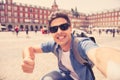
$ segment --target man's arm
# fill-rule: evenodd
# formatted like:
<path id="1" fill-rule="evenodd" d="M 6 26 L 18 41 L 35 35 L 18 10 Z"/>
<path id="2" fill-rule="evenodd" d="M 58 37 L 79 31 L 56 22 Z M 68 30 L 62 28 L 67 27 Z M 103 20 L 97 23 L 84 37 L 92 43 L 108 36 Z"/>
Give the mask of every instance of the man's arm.
<path id="1" fill-rule="evenodd" d="M 102 72 L 104 76 L 108 77 L 107 71 L 108 72 L 109 72 L 108 69 L 109 65 L 110 67 L 109 63 L 114 62 L 112 63 L 119 64 L 120 64 L 120 50 L 118 50 L 113 48 L 101 47 L 97 47 L 99 48 L 94 48 L 89 50 L 87 54 L 88 54 L 88 56 L 90 59 L 101 72 Z M 113 72 L 112 74 L 114 74 Z"/>
<path id="2" fill-rule="evenodd" d="M 42 49 L 38 46 L 28 46 L 30 47 L 26 47 L 23 51 L 23 61 L 22 66 L 23 72 L 30 73 L 32 73 L 34 68 L 35 62 L 34 61 L 36 52 L 37 53 L 42 53 Z"/>
<path id="3" fill-rule="evenodd" d="M 38 46 L 30 46 L 26 47 L 23 51 L 23 58 L 30 57 L 28 58 L 34 59 L 35 58 L 34 54 L 35 56 L 35 53 L 42 53 L 42 49 Z"/>

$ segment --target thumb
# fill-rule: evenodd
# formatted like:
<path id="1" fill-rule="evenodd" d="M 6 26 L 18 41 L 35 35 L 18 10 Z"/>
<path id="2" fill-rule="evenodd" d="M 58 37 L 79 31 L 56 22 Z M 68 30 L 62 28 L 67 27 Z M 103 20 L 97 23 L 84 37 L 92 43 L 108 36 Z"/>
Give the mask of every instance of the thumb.
<path id="1" fill-rule="evenodd" d="M 33 59 L 32 59 L 28 57 L 27 57 L 25 58 L 24 59 L 24 63 L 31 65 L 34 65 L 35 64 Z"/>

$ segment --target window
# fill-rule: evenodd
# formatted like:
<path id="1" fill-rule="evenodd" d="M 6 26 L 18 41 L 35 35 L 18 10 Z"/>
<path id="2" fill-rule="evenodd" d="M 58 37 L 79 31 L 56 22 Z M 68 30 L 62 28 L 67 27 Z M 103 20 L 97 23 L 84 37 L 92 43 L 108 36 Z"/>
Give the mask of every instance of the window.
<path id="1" fill-rule="evenodd" d="M 50 11 L 48 11 L 48 14 L 50 14 Z"/>
<path id="2" fill-rule="evenodd" d="M 120 16 L 120 11 L 119 14 Z"/>
<path id="3" fill-rule="evenodd" d="M 8 10 L 11 10 L 11 6 L 8 6 Z"/>
<path id="4" fill-rule="evenodd" d="M 48 16 L 44 15 L 44 19 L 48 18 L 46 17 Z"/>
<path id="5" fill-rule="evenodd" d="M 5 18 L 1 18 L 1 22 L 5 22 Z"/>
<path id="6" fill-rule="evenodd" d="M 44 20 L 44 24 L 47 24 L 47 22 L 48 21 Z"/>
<path id="7" fill-rule="evenodd" d="M 120 16 L 119 15 L 118 20 L 120 20 Z"/>
<path id="8" fill-rule="evenodd" d="M 39 15 L 35 14 L 35 18 L 38 18 L 38 16 Z"/>
<path id="9" fill-rule="evenodd" d="M 12 0 L 7 0 L 9 5 L 10 4 L 12 3 Z"/>
<path id="10" fill-rule="evenodd" d="M 5 16 L 5 15 L 4 11 L 1 11 L 1 16 Z"/>
<path id="11" fill-rule="evenodd" d="M 11 12 L 8 12 L 8 15 L 9 17 L 13 15 L 12 14 Z"/>
<path id="12" fill-rule="evenodd" d="M 0 10 L 3 10 L 4 9 L 4 5 L 0 5 Z"/>
<path id="13" fill-rule="evenodd" d="M 12 22 L 12 18 L 8 18 L 8 22 Z"/>
<path id="14" fill-rule="evenodd" d="M 15 12 L 14 15 L 14 17 L 17 17 L 17 12 Z"/>
<path id="15" fill-rule="evenodd" d="M 42 12 L 42 10 L 40 10 L 40 15 Z"/>
<path id="16" fill-rule="evenodd" d="M 25 12 L 28 12 L 28 8 L 25 8 Z"/>
<path id="17" fill-rule="evenodd" d="M 114 17 L 112 17 L 112 21 L 114 21 Z"/>
<path id="18" fill-rule="evenodd" d="M 20 13 L 20 17 L 23 17 L 23 13 Z"/>
<path id="19" fill-rule="evenodd" d="M 30 18 L 33 18 L 33 14 L 30 14 Z"/>
<path id="20" fill-rule="evenodd" d="M 15 20 L 15 23 L 19 22 L 18 21 L 16 17 L 14 20 Z"/>
<path id="21" fill-rule="evenodd" d="M 40 15 L 40 19 L 42 19 L 42 15 Z"/>
<path id="22" fill-rule="evenodd" d="M 110 19 L 112 18 L 108 18 L 108 21 L 112 20 Z"/>
<path id="23" fill-rule="evenodd" d="M 14 11 L 17 11 L 17 6 L 14 6 Z"/>
<path id="24" fill-rule="evenodd" d="M 116 17 L 117 16 L 117 12 L 115 12 Z"/>
<path id="25" fill-rule="evenodd" d="M 114 13 L 112 13 L 112 16 L 114 16 Z"/>
<path id="26" fill-rule="evenodd" d="M 23 11 L 23 9 L 24 8 L 20 7 L 20 11 Z"/>
<path id="27" fill-rule="evenodd" d="M 38 11 L 36 8 L 35 10 L 36 14 Z"/>
<path id="28" fill-rule="evenodd" d="M 23 19 L 20 19 L 20 22 L 23 22 Z"/>
<path id="29" fill-rule="evenodd" d="M 32 12 L 33 12 L 33 9 L 31 7 L 29 11 Z"/>
<path id="30" fill-rule="evenodd" d="M 42 20 L 40 18 L 40 23 L 42 23 Z"/>
<path id="31" fill-rule="evenodd" d="M 120 25 L 120 22 L 118 22 L 118 25 Z"/>
<path id="32" fill-rule="evenodd" d="M 25 17 L 28 18 L 28 14 L 26 13 L 25 12 Z"/>
<path id="33" fill-rule="evenodd" d="M 115 17 L 115 21 L 116 20 L 119 18 Z"/>
<path id="34" fill-rule="evenodd" d="M 44 9 L 44 14 L 46 14 L 46 11 Z"/>

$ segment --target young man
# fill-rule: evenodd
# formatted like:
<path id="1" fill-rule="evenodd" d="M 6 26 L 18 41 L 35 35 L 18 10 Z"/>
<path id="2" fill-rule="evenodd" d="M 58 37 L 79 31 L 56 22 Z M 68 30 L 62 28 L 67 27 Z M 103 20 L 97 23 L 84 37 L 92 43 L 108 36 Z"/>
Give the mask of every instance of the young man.
<path id="1" fill-rule="evenodd" d="M 56 56 L 58 59 L 58 64 L 60 71 L 54 71 L 47 74 L 41 79 L 44 80 L 94 80 L 94 79 L 91 73 L 88 68 L 84 65 L 79 63 L 75 57 L 73 53 L 74 53 L 73 47 L 74 43 L 75 36 L 72 35 L 72 28 L 70 20 L 66 14 L 60 12 L 56 12 L 52 14 L 51 14 L 49 22 L 49 29 L 51 34 L 52 34 L 54 41 L 52 42 L 48 42 L 41 44 L 41 47 L 33 46 L 28 47 L 24 49 L 23 54 L 23 62 L 22 67 L 23 71 L 28 73 L 32 73 L 34 68 L 35 62 L 34 63 L 35 53 L 53 52 Z M 92 63 L 102 72 L 104 76 L 108 77 L 113 74 L 111 70 L 113 67 L 108 67 L 114 65 L 114 68 L 120 69 L 120 51 L 110 48 L 104 48 L 100 47 L 95 43 L 89 39 L 87 38 L 83 38 L 85 39 L 79 40 L 79 43 L 77 44 L 80 55 L 84 56 L 85 59 L 89 60 L 90 65 Z M 117 75 L 115 76 L 119 78 L 120 75 Z M 112 79 L 115 80 L 115 78 Z M 119 68 L 118 66 L 119 64 Z M 118 80 L 117 78 L 116 80 Z M 117 70 L 116 71 L 117 73 Z M 111 73 L 108 73 L 109 72 Z"/>

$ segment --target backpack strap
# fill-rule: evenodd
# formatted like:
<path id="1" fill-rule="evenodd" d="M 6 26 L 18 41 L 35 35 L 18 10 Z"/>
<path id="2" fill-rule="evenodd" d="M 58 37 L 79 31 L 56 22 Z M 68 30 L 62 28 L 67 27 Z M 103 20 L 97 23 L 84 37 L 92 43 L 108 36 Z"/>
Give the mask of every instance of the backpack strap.
<path id="1" fill-rule="evenodd" d="M 75 57 L 80 64 L 88 63 L 87 60 L 83 59 L 81 55 L 79 54 L 78 49 L 78 45 L 79 41 L 76 37 L 74 40 L 73 47 L 73 51 L 75 52 L 73 52 Z M 82 38 L 79 39 L 82 40 Z"/>
<path id="2" fill-rule="evenodd" d="M 75 57 L 80 64 L 84 65 L 88 68 L 91 73 L 93 80 L 95 80 L 95 77 L 93 72 L 92 67 L 89 63 L 88 60 L 84 59 L 80 54 L 78 50 L 78 44 L 81 39 L 82 41 L 82 38 L 79 39 L 79 40 L 76 38 L 74 38 L 73 49 L 74 52 L 73 53 Z"/>

